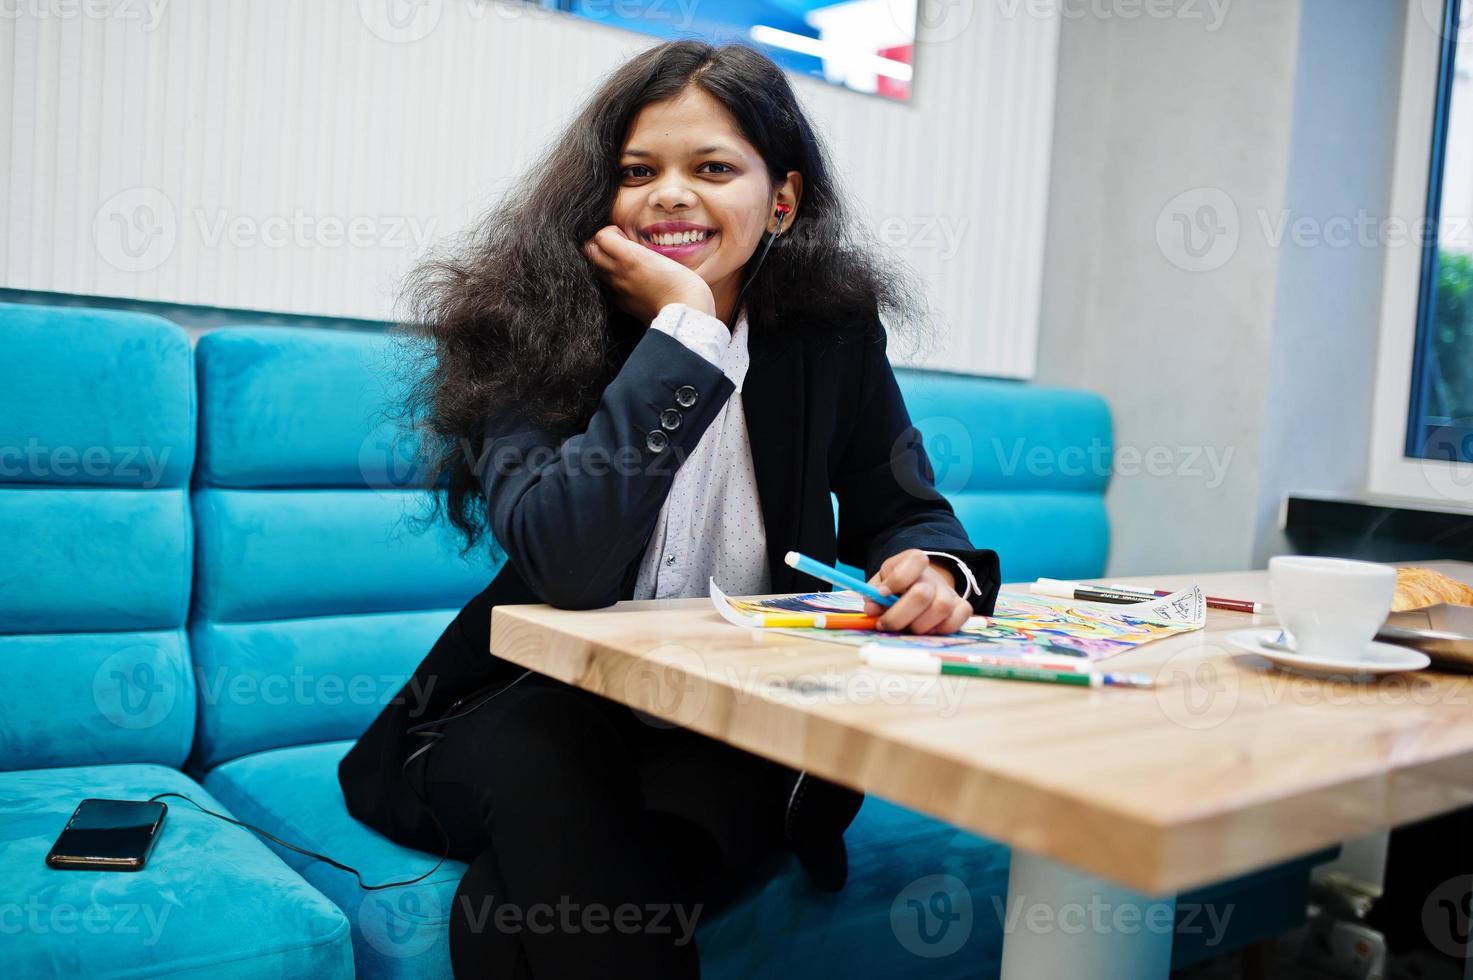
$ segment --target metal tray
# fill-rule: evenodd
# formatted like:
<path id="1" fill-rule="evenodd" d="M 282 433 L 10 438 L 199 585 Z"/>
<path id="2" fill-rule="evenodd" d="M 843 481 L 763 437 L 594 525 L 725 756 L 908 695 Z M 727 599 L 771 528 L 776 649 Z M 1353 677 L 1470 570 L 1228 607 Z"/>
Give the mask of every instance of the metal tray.
<path id="1" fill-rule="evenodd" d="M 1436 665 L 1473 671 L 1473 607 L 1444 603 L 1419 609 L 1392 613 L 1376 636 L 1377 640 L 1413 647 L 1427 654 Z"/>

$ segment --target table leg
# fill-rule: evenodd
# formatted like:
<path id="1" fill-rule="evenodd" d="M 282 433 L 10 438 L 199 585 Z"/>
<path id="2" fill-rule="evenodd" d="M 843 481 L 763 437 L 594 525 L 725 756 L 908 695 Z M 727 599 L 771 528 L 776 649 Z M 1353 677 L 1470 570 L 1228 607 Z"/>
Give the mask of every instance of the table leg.
<path id="1" fill-rule="evenodd" d="M 1165 980 L 1169 976 L 1175 919 L 1175 897 L 1149 898 L 1119 886 L 1015 849 L 1012 854 L 1005 918 L 1001 973 L 1003 980 L 1033 980 L 1047 976 L 1074 980 Z"/>

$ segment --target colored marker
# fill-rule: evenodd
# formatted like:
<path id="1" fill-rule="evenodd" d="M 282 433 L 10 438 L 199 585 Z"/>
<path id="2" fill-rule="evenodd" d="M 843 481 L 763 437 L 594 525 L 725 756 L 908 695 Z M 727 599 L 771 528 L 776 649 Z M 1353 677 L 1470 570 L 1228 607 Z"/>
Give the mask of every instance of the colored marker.
<path id="1" fill-rule="evenodd" d="M 761 628 L 792 628 L 845 629 L 871 630 L 875 629 L 878 618 L 862 614 L 844 613 L 817 613 L 813 614 L 791 613 L 765 613 L 757 615 L 760 622 L 752 624 Z"/>
<path id="2" fill-rule="evenodd" d="M 945 662 L 986 664 L 997 666 L 1019 666 L 1075 673 L 1092 670 L 1091 662 L 1085 657 L 1069 657 L 1038 654 L 996 655 L 980 653 L 964 653 L 946 648 L 912 648 L 891 646 L 886 644 L 865 644 L 865 645 L 911 653 L 920 652 Z"/>
<path id="3" fill-rule="evenodd" d="M 1209 608 L 1214 608 L 1258 614 L 1263 612 L 1265 603 L 1259 601 L 1209 596 L 1205 596 L 1204 601 Z M 1143 595 L 1146 601 L 1153 597 L 1159 597 L 1173 594 L 1169 591 L 1161 590 L 1138 589 L 1139 593 Z M 1118 585 L 1111 585 L 1111 589 L 1133 592 L 1137 591 L 1137 587 Z"/>
<path id="4" fill-rule="evenodd" d="M 898 596 L 884 594 L 866 582 L 828 565 L 794 551 L 788 551 L 785 556 L 785 563 L 794 569 L 858 593 L 872 600 L 883 607 L 889 607 L 898 600 Z"/>
<path id="5" fill-rule="evenodd" d="M 1090 687 L 1111 686 L 1145 688 L 1154 687 L 1154 681 L 1149 675 L 1055 670 L 1040 667 L 1008 666 L 980 663 L 954 663 L 919 652 L 890 650 L 866 644 L 860 651 L 861 660 L 875 669 L 912 673 L 968 676 L 1004 680 L 1015 680 Z"/>
<path id="6" fill-rule="evenodd" d="M 1063 580 L 1040 578 L 1029 587 L 1033 593 L 1061 598 L 1121 604 L 1144 602 L 1173 594 L 1166 590 L 1151 590 L 1122 585 L 1101 586 Z M 1208 607 L 1256 614 L 1262 612 L 1262 602 L 1207 596 L 1204 600 Z"/>

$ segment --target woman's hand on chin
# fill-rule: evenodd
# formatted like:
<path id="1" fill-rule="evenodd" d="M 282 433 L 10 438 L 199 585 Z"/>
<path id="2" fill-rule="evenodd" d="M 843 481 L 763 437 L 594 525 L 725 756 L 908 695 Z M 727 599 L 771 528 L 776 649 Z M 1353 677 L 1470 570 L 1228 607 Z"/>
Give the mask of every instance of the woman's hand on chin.
<path id="1" fill-rule="evenodd" d="M 609 285 L 620 308 L 646 323 L 653 321 L 661 308 L 671 303 L 682 303 L 710 315 L 715 315 L 714 298 L 709 286 L 694 270 L 633 240 L 618 226 L 609 225 L 600 229 L 583 247 L 584 253 L 594 265 L 599 277 Z"/>
<path id="2" fill-rule="evenodd" d="M 943 634 L 957 632 L 972 614 L 971 606 L 956 592 L 954 574 L 935 564 L 921 549 L 908 549 L 888 558 L 869 582 L 885 593 L 901 596 L 888 610 L 869 599 L 865 600 L 865 614 L 881 617 L 875 626 L 882 631 Z"/>

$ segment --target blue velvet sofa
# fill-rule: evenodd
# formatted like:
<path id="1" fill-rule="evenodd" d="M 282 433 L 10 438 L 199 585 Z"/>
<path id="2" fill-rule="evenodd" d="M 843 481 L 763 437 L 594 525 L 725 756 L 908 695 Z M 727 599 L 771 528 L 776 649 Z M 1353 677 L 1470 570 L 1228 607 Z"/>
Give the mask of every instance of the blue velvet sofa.
<path id="1" fill-rule="evenodd" d="M 42 858 L 77 802 L 87 796 L 138 799 L 173 791 L 359 868 L 369 883 L 412 878 L 430 869 L 435 857 L 397 846 L 348 817 L 335 780 L 336 763 L 461 605 L 495 573 L 484 560 L 461 558 L 447 534 L 414 525 L 425 504 L 408 450 L 384 412 L 395 400 L 393 346 L 378 334 L 251 327 L 212 332 L 192 349 L 182 329 L 158 317 L 111 311 L 0 305 L 0 344 L 11 366 L 0 399 L 0 629 L 0 924 L 9 976 L 448 977 L 447 921 L 461 866 L 450 861 L 417 885 L 365 893 L 349 874 L 271 844 L 175 799 L 148 868 L 136 874 L 49 871 Z M 715 977 L 814 975 L 985 977 L 996 975 L 1002 939 L 994 902 L 1006 893 L 1008 849 L 871 796 L 850 830 L 851 881 L 840 894 L 815 893 L 791 858 L 775 858 L 739 903 L 702 921 L 696 933 L 706 974 Z M 900 379 L 946 491 L 974 539 L 999 550 L 1006 578 L 1098 576 L 1104 569 L 1110 416 L 1100 399 L 1083 393 L 905 370 Z M 1211 950 L 1183 933 L 1175 951 L 1178 965 L 1290 927 L 1303 915 L 1306 869 L 1303 862 L 1218 886 L 1194 898 L 1235 904 L 1230 933 Z M 942 948 L 907 925 L 911 900 L 928 901 L 939 887 L 975 910 L 960 938 L 953 931 Z"/>

